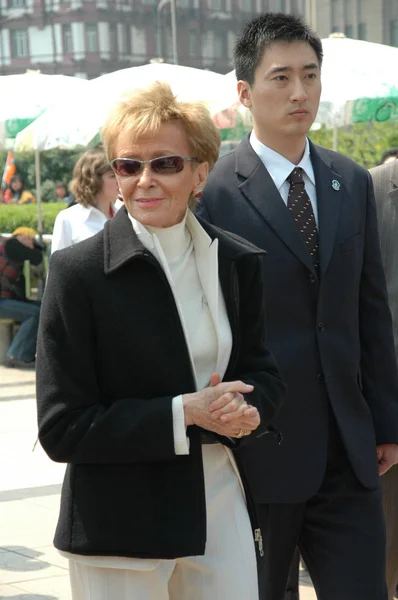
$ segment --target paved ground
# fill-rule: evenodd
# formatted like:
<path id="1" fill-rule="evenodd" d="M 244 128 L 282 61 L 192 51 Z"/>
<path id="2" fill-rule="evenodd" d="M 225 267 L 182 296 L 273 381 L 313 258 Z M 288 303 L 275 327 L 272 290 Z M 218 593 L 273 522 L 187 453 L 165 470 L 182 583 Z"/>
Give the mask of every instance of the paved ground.
<path id="1" fill-rule="evenodd" d="M 34 373 L 0 367 L 0 599 L 11 598 L 15 600 L 70 600 L 67 563 L 52 546 L 52 539 L 58 512 L 60 490 L 64 469 L 63 465 L 53 463 L 48 459 L 39 445 L 32 451 L 36 437 L 36 417 L 34 395 Z M 315 595 L 308 576 L 302 575 L 301 600 L 315 600 Z"/>

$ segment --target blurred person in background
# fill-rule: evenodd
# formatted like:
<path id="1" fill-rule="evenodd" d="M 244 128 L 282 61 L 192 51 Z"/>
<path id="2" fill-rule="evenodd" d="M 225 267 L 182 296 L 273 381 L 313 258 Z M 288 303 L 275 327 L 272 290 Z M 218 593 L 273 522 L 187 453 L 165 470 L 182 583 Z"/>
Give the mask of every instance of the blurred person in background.
<path id="1" fill-rule="evenodd" d="M 69 204 L 70 200 L 70 196 L 68 188 L 64 183 L 61 182 L 56 184 L 55 191 L 57 202 L 63 202 L 67 204 Z"/>
<path id="2" fill-rule="evenodd" d="M 11 179 L 8 187 L 4 194 L 4 202 L 8 204 L 16 204 L 21 205 L 35 203 L 36 199 L 31 192 L 25 189 L 23 178 L 19 174 L 15 174 Z"/>
<path id="3" fill-rule="evenodd" d="M 55 220 L 51 246 L 51 252 L 73 245 L 101 231 L 108 219 L 114 216 L 116 209 L 115 204 L 118 194 L 118 187 L 114 173 L 106 157 L 104 150 L 99 146 L 86 151 L 77 162 L 73 171 L 73 179 L 71 185 L 71 191 L 77 203 L 69 208 L 60 212 Z"/>
<path id="4" fill-rule="evenodd" d="M 380 165 L 381 165 L 394 161 L 398 158 L 398 147 L 393 147 L 384 152 L 381 158 Z"/>
<path id="5" fill-rule="evenodd" d="M 13 233 L 11 238 L 0 237 L 0 319 L 11 319 L 21 324 L 9 347 L 5 364 L 6 367 L 23 368 L 34 368 L 40 309 L 40 302 L 28 300 L 26 296 L 25 281 L 23 273 L 24 261 L 29 261 L 34 265 L 39 265 L 43 258 L 43 246 L 35 239 L 36 231 L 27 227 L 19 227 Z"/>
<path id="6" fill-rule="evenodd" d="M 37 359 L 37 388 L 39 439 L 51 459 L 68 463 L 54 545 L 69 559 L 73 600 L 258 600 L 256 549 L 262 554 L 261 535 L 253 512 L 250 520 L 251 492 L 244 486 L 233 454 L 267 432 L 283 400 L 285 388 L 266 344 L 262 266 L 263 252 L 238 237 L 204 223 L 189 210 L 218 156 L 220 137 L 208 111 L 201 104 L 178 102 L 167 84 L 157 83 L 128 97 L 115 106 L 102 129 L 102 138 L 125 204 L 98 235 L 53 255 L 42 310 Z"/>
<path id="7" fill-rule="evenodd" d="M 373 181 L 378 218 L 378 224 L 382 259 L 386 277 L 389 300 L 392 316 L 396 355 L 398 360 L 398 161 L 394 159 L 370 170 Z M 394 465 L 382 478 L 382 489 L 383 505 L 386 522 L 387 544 L 386 569 L 388 593 L 389 600 L 394 598 L 398 582 L 398 466 Z"/>

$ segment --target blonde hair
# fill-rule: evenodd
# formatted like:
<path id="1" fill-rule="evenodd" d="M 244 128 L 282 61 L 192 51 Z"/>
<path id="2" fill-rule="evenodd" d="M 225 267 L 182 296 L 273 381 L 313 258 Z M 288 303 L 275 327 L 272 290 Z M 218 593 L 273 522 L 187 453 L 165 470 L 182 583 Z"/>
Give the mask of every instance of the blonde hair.
<path id="1" fill-rule="evenodd" d="M 102 176 L 106 173 L 112 171 L 103 148 L 98 146 L 86 151 L 79 159 L 75 165 L 73 172 L 73 179 L 71 185 L 71 190 L 77 201 L 86 207 L 90 205 L 96 206 L 96 197 L 102 188 L 103 182 Z"/>
<path id="2" fill-rule="evenodd" d="M 162 125 L 175 121 L 181 123 L 185 131 L 189 147 L 192 153 L 200 162 L 207 162 L 212 169 L 218 157 L 220 142 L 220 135 L 212 120 L 209 112 L 205 106 L 198 102 L 179 102 L 168 84 L 164 82 L 156 82 L 144 89 L 136 90 L 120 99 L 108 116 L 102 128 L 101 137 L 109 162 L 115 158 L 115 148 L 117 139 L 121 132 L 129 132 L 133 143 L 144 134 L 156 134 Z"/>

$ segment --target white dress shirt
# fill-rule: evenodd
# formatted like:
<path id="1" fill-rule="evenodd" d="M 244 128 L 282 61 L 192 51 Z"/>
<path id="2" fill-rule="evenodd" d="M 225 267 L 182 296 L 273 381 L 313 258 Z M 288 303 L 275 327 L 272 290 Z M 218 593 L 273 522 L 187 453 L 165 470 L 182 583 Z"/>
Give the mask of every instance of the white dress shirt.
<path id="1" fill-rule="evenodd" d="M 75 244 L 92 236 L 102 230 L 107 220 L 105 214 L 95 207 L 90 205 L 86 207 L 79 203 L 71 207 L 61 211 L 57 216 L 55 220 L 51 246 L 51 252 L 65 248 Z M 114 212 L 117 212 L 117 207 L 113 206 Z"/>
<path id="2" fill-rule="evenodd" d="M 305 151 L 301 160 L 297 165 L 291 162 L 285 157 L 268 147 L 258 140 L 253 131 L 250 136 L 250 144 L 268 171 L 274 182 L 286 206 L 290 184 L 287 180 L 293 169 L 299 167 L 303 169 L 303 177 L 306 191 L 311 202 L 316 223 L 318 226 L 318 216 L 315 177 L 310 155 L 310 148 L 308 138 L 306 141 Z"/>

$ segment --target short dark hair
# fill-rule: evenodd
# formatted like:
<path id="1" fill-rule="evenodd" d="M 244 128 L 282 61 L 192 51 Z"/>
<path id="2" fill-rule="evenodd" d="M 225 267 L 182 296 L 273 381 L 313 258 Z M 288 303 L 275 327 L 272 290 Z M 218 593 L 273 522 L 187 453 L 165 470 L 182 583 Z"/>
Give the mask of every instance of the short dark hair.
<path id="1" fill-rule="evenodd" d="M 393 147 L 387 150 L 382 154 L 380 164 L 384 164 L 384 163 L 388 158 L 393 157 L 398 158 L 398 147 Z"/>
<path id="2" fill-rule="evenodd" d="M 266 13 L 249 22 L 237 40 L 234 51 L 234 63 L 237 80 L 247 81 L 251 86 L 254 82 L 255 72 L 263 57 L 265 49 L 272 43 L 278 41 L 285 41 L 289 42 L 298 41 L 303 41 L 308 43 L 313 49 L 317 57 L 320 67 L 321 67 L 323 56 L 322 44 L 320 39 L 305 23 L 301 18 L 293 15 L 281 13 Z"/>

